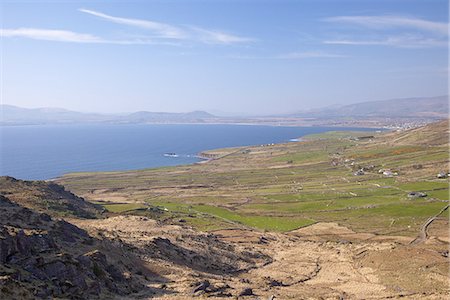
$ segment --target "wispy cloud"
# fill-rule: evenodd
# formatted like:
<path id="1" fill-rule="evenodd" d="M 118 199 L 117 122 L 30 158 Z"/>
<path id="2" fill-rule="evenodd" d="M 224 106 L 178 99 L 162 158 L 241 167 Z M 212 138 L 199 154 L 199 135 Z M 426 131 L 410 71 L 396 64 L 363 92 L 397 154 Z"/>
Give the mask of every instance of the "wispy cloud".
<path id="1" fill-rule="evenodd" d="M 116 17 L 99 12 L 91 10 L 85 9 L 79 9 L 79 11 L 95 16 L 114 23 L 120 24 L 137 27 L 149 30 L 155 32 L 156 36 L 161 38 L 182 39 L 186 38 L 186 33 L 182 29 L 168 24 L 157 22 L 152 21 L 129 18 Z"/>
<path id="2" fill-rule="evenodd" d="M 70 31 L 62 30 L 39 29 L 37 28 L 19 28 L 17 29 L 1 29 L 0 33 L 2 37 L 17 37 L 28 38 L 38 40 L 54 41 L 63 42 L 86 43 L 102 43 L 106 41 L 99 37 L 89 34 L 79 33 Z"/>
<path id="3" fill-rule="evenodd" d="M 147 30 L 153 33 L 152 38 L 185 40 L 190 41 L 201 42 L 207 44 L 222 44 L 226 45 L 240 43 L 245 43 L 253 41 L 255 39 L 240 36 L 217 30 L 206 29 L 196 26 L 177 26 L 164 23 L 147 20 L 118 17 L 87 9 L 79 9 L 79 11 L 98 17 L 111 22 L 135 27 Z"/>
<path id="4" fill-rule="evenodd" d="M 142 37 L 130 39 L 106 39 L 95 35 L 64 30 L 47 29 L 37 28 L 19 28 L 15 29 L 0 29 L 0 36 L 14 38 L 14 37 L 23 38 L 27 38 L 37 40 L 60 42 L 98 44 L 134 45 L 170 45 L 175 46 L 178 44 L 175 43 L 153 40 L 146 37 Z"/>
<path id="5" fill-rule="evenodd" d="M 243 43 L 255 41 L 255 39 L 234 35 L 220 31 L 213 30 L 209 30 L 194 26 L 188 26 L 192 31 L 193 35 L 199 40 L 205 43 L 214 44 L 224 44 Z"/>
<path id="6" fill-rule="evenodd" d="M 0 35 L 3 37 L 16 37 L 59 42 L 108 44 L 129 45 L 164 45 L 179 46 L 187 42 L 208 44 L 227 45 L 252 42 L 254 39 L 231 34 L 217 30 L 212 30 L 194 26 L 176 26 L 164 23 L 137 19 L 117 17 L 91 10 L 85 9 L 79 9 L 81 12 L 92 15 L 110 22 L 140 28 L 145 30 L 145 34 L 134 34 L 118 39 L 114 38 L 110 39 L 87 33 L 80 33 L 68 30 L 33 28 L 18 28 L 0 29 Z"/>
<path id="7" fill-rule="evenodd" d="M 364 39 L 332 39 L 323 41 L 324 44 L 344 45 L 369 46 L 388 46 L 402 48 L 423 48 L 444 47 L 448 47 L 448 42 L 444 40 L 419 36 L 392 36 L 380 39 L 374 39 L 370 40 Z"/>
<path id="8" fill-rule="evenodd" d="M 381 16 L 339 16 L 323 19 L 323 21 L 337 23 L 354 25 L 356 27 L 366 29 L 361 33 L 365 36 L 358 38 L 354 33 L 349 35 L 348 28 L 345 28 L 347 37 L 331 38 L 322 42 L 326 44 L 343 45 L 370 46 L 386 46 L 404 48 L 421 48 L 444 47 L 448 45 L 448 24 L 444 22 L 438 22 L 426 20 L 414 17 L 409 17 L 389 15 L 383 15 Z M 373 37 L 368 39 L 367 36 Z"/>
<path id="9" fill-rule="evenodd" d="M 9 28 L 5 29 L 0 29 L 0 36 L 3 37 L 14 38 L 14 37 L 45 41 L 87 44 L 103 44 L 126 45 L 160 45 L 179 46 L 179 44 L 173 42 L 167 41 L 154 40 L 147 37 L 141 37 L 126 39 L 106 39 L 92 34 L 75 32 L 67 30 L 63 30 L 39 28 Z"/>
<path id="10" fill-rule="evenodd" d="M 432 32 L 436 34 L 447 35 L 448 33 L 448 24 L 444 22 L 438 22 L 426 20 L 420 18 L 389 15 L 384 15 L 380 16 L 340 16 L 332 17 L 324 19 L 324 21 L 332 22 L 345 23 L 353 24 L 370 28 L 380 29 L 403 28 L 418 29 L 416 30 L 427 31 Z"/>

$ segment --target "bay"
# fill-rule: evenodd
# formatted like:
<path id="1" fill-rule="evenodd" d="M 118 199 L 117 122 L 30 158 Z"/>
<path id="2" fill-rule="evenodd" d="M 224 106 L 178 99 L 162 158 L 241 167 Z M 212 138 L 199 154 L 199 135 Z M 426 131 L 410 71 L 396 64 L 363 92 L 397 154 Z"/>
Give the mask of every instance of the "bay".
<path id="1" fill-rule="evenodd" d="M 308 134 L 324 132 L 332 130 L 374 130 L 361 128 L 314 127 L 292 127 L 248 125 L 150 125 L 146 124 L 120 125 L 91 124 L 84 125 L 0 126 L 0 175 L 12 176 L 20 179 L 37 180 L 42 180 L 54 178 L 71 172 L 129 170 L 196 163 L 200 160 L 196 155 L 201 151 L 220 148 L 286 142 Z M 175 153 L 177 157 L 164 155 L 168 153 Z"/>

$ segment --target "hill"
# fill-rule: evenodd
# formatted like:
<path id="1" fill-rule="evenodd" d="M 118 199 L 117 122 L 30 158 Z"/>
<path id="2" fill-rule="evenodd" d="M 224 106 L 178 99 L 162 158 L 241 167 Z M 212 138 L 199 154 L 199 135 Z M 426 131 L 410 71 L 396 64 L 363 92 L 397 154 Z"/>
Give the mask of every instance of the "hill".
<path id="1" fill-rule="evenodd" d="M 56 183 L 41 181 L 30 181 L 18 180 L 14 178 L 3 175 L 0 179 L 0 195 L 5 196 L 19 204 L 25 207 L 56 216 L 68 216 L 86 218 L 94 218 L 99 215 L 101 211 L 101 207 L 86 201 L 70 192 L 66 191 L 64 187 Z"/>
<path id="2" fill-rule="evenodd" d="M 386 134 L 385 139 L 390 143 L 396 145 L 408 145 L 431 146 L 443 146 L 448 145 L 450 137 L 449 128 L 449 120 L 447 119 L 442 121 L 430 124 L 429 125 L 404 131 L 396 132 L 390 134 Z"/>
<path id="3" fill-rule="evenodd" d="M 411 98 L 367 102 L 312 110 L 287 115 L 269 116 L 237 117 L 219 117 L 204 111 L 196 111 L 184 113 L 153 112 L 145 111 L 112 115 L 107 114 L 82 113 L 56 108 L 46 108 L 28 109 L 7 105 L 0 105 L 2 113 L 1 125 L 57 124 L 101 123 L 128 124 L 146 123 L 153 124 L 185 124 L 196 123 L 249 124 L 299 126 L 337 126 L 360 127 L 371 127 L 378 128 L 386 126 L 391 127 L 414 127 L 448 117 L 449 109 L 448 96 Z"/>
<path id="4" fill-rule="evenodd" d="M 213 291 L 222 290 L 221 297 L 240 297 L 241 293 L 264 299 L 284 299 L 319 298 L 328 299 L 407 298 L 444 299 L 448 293 L 448 247 L 449 243 L 448 220 L 449 195 L 448 162 L 448 122 L 440 122 L 415 129 L 381 133 L 373 132 L 332 132 L 310 136 L 298 142 L 206 151 L 211 161 L 194 165 L 133 171 L 68 174 L 57 180 L 70 190 L 120 216 L 103 220 L 87 220 L 77 223 L 81 227 L 107 230 L 109 235 L 116 234 L 144 253 L 149 248 L 146 240 L 157 235 L 150 226 L 139 221 L 139 217 L 154 219 L 160 224 L 182 228 L 181 232 L 206 231 L 210 242 L 216 240 L 236 248 L 256 251 L 259 263 L 269 257 L 264 265 L 254 264 L 251 268 L 229 273 L 198 273 L 199 268 L 182 260 L 183 268 L 173 276 L 168 276 L 174 282 L 168 287 L 177 294 L 171 299 L 192 299 L 198 292 L 206 296 L 216 296 Z M 168 238 L 170 242 L 158 241 L 159 249 L 171 248 L 172 243 L 200 254 L 212 252 L 209 248 L 201 249 L 206 243 L 187 242 L 182 232 L 181 236 Z M 163 252 L 165 257 L 176 258 L 179 267 L 181 254 Z"/>
<path id="5" fill-rule="evenodd" d="M 8 105 L 0 105 L 0 110 L 2 114 L 2 118 L 0 121 L 0 125 L 25 125 L 48 124 L 68 124 L 91 123 L 201 123 L 208 119 L 213 119 L 217 117 L 203 111 L 196 111 L 185 113 L 177 113 L 155 112 L 142 111 L 129 114 L 120 114 L 116 115 L 108 114 L 86 113 L 77 112 L 59 108 L 39 108 L 31 109 Z"/>
<path id="6" fill-rule="evenodd" d="M 145 299 L 174 294 L 174 289 L 166 287 L 182 274 L 192 274 L 194 279 L 207 274 L 214 277 L 229 276 L 270 262 L 270 257 L 260 252 L 229 244 L 219 240 L 215 236 L 196 232 L 189 228 L 163 225 L 146 217 L 122 216 L 111 216 L 106 219 L 89 219 L 83 218 L 95 206 L 68 192 L 60 185 L 38 181 L 22 181 L 9 177 L 2 177 L 0 185 L 1 194 L 0 199 L 0 299 Z M 197 290 L 201 293 L 206 291 L 211 296 L 222 297 L 229 288 L 223 285 L 218 287 L 200 280 L 198 284 L 204 287 Z M 42 201 L 49 203 L 48 207 L 42 207 Z M 60 219 L 55 216 L 66 215 L 67 219 Z"/>
<path id="7" fill-rule="evenodd" d="M 126 273 L 131 274 L 133 268 L 138 269 L 141 264 L 137 258 L 125 253 L 125 249 L 114 244 L 107 240 L 100 240 L 90 235 L 85 231 L 63 220 L 52 219 L 49 215 L 36 212 L 20 205 L 6 197 L 0 195 L 0 298 L 5 299 L 47 299 L 51 298 L 78 299 L 96 298 L 114 295 L 128 295 L 134 291 L 144 288 L 141 278 L 122 275 Z"/>
<path id="8" fill-rule="evenodd" d="M 152 112 L 143 111 L 139 112 L 133 113 L 122 118 L 124 121 L 142 123 L 192 123 L 203 122 L 207 119 L 211 119 L 216 118 L 215 116 L 206 112 L 202 111 L 197 111 L 185 113 L 174 113 L 156 112 Z"/>
<path id="9" fill-rule="evenodd" d="M 449 108 L 448 95 L 443 96 L 431 97 L 407 98 L 386 100 L 365 102 L 330 108 L 327 108 L 315 110 L 305 113 L 301 113 L 295 114 L 298 116 L 321 117 L 319 118 L 353 117 L 362 118 L 366 117 L 391 118 L 432 118 L 437 119 L 448 118 Z"/>
<path id="10" fill-rule="evenodd" d="M 105 122 L 110 120 L 114 117 L 100 114 L 86 113 L 77 112 L 59 108 L 35 108 L 33 109 L 23 108 L 15 106 L 2 104 L 0 107 L 2 117 L 0 121 L 0 125 L 24 125 L 47 124 L 68 124 L 78 122 L 88 123 L 91 122 Z"/>

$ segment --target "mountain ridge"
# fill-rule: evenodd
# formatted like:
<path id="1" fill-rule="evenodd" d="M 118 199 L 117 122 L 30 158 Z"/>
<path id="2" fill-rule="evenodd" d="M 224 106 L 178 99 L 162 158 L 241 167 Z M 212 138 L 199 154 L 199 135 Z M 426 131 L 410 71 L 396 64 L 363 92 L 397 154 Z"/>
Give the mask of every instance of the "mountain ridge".
<path id="1" fill-rule="evenodd" d="M 448 115 L 449 111 L 448 95 L 440 95 L 442 96 L 424 97 L 400 98 L 362 102 L 345 105 L 328 107 L 292 114 L 293 116 L 338 117 L 347 117 L 345 116 L 357 117 L 441 117 L 445 118 Z"/>
<path id="2" fill-rule="evenodd" d="M 197 110 L 189 112 L 160 112 L 140 111 L 129 113 L 117 114 L 85 113 L 59 108 L 23 108 L 11 105 L 0 105 L 1 116 L 0 125 L 30 125 L 53 124 L 96 123 L 128 124 L 145 123 L 153 124 L 200 123 L 248 124 L 307 125 L 312 120 L 327 120 L 325 121 L 335 120 L 339 122 L 348 118 L 359 119 L 391 119 L 390 121 L 397 119 L 424 120 L 430 121 L 447 118 L 449 111 L 448 94 L 443 96 L 403 98 L 363 102 L 338 106 L 331 106 L 288 114 L 246 117 L 233 116 L 221 117 L 202 110 Z"/>

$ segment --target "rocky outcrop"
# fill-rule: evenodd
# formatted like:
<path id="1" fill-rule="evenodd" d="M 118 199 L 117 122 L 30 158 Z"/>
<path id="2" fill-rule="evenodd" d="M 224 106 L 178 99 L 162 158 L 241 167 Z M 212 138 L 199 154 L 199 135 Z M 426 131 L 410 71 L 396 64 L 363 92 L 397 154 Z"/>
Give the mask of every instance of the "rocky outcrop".
<path id="1" fill-rule="evenodd" d="M 123 274 L 129 273 L 128 266 L 117 261 L 104 251 L 103 243 L 90 236 L 87 232 L 63 220 L 54 220 L 46 214 L 38 213 L 14 203 L 4 196 L 0 196 L 0 299 L 16 298 L 25 299 L 29 298 L 36 299 L 62 298 L 69 299 L 89 299 L 101 297 L 104 293 L 122 295 L 128 294 L 143 288 L 137 279 Z"/>
<path id="2" fill-rule="evenodd" d="M 0 194 L 23 206 L 53 215 L 58 216 L 71 216 L 85 218 L 94 218 L 101 213 L 101 208 L 88 202 L 68 191 L 62 186 L 56 183 L 41 181 L 30 181 L 18 180 L 12 177 L 6 176 L 0 177 Z"/>

